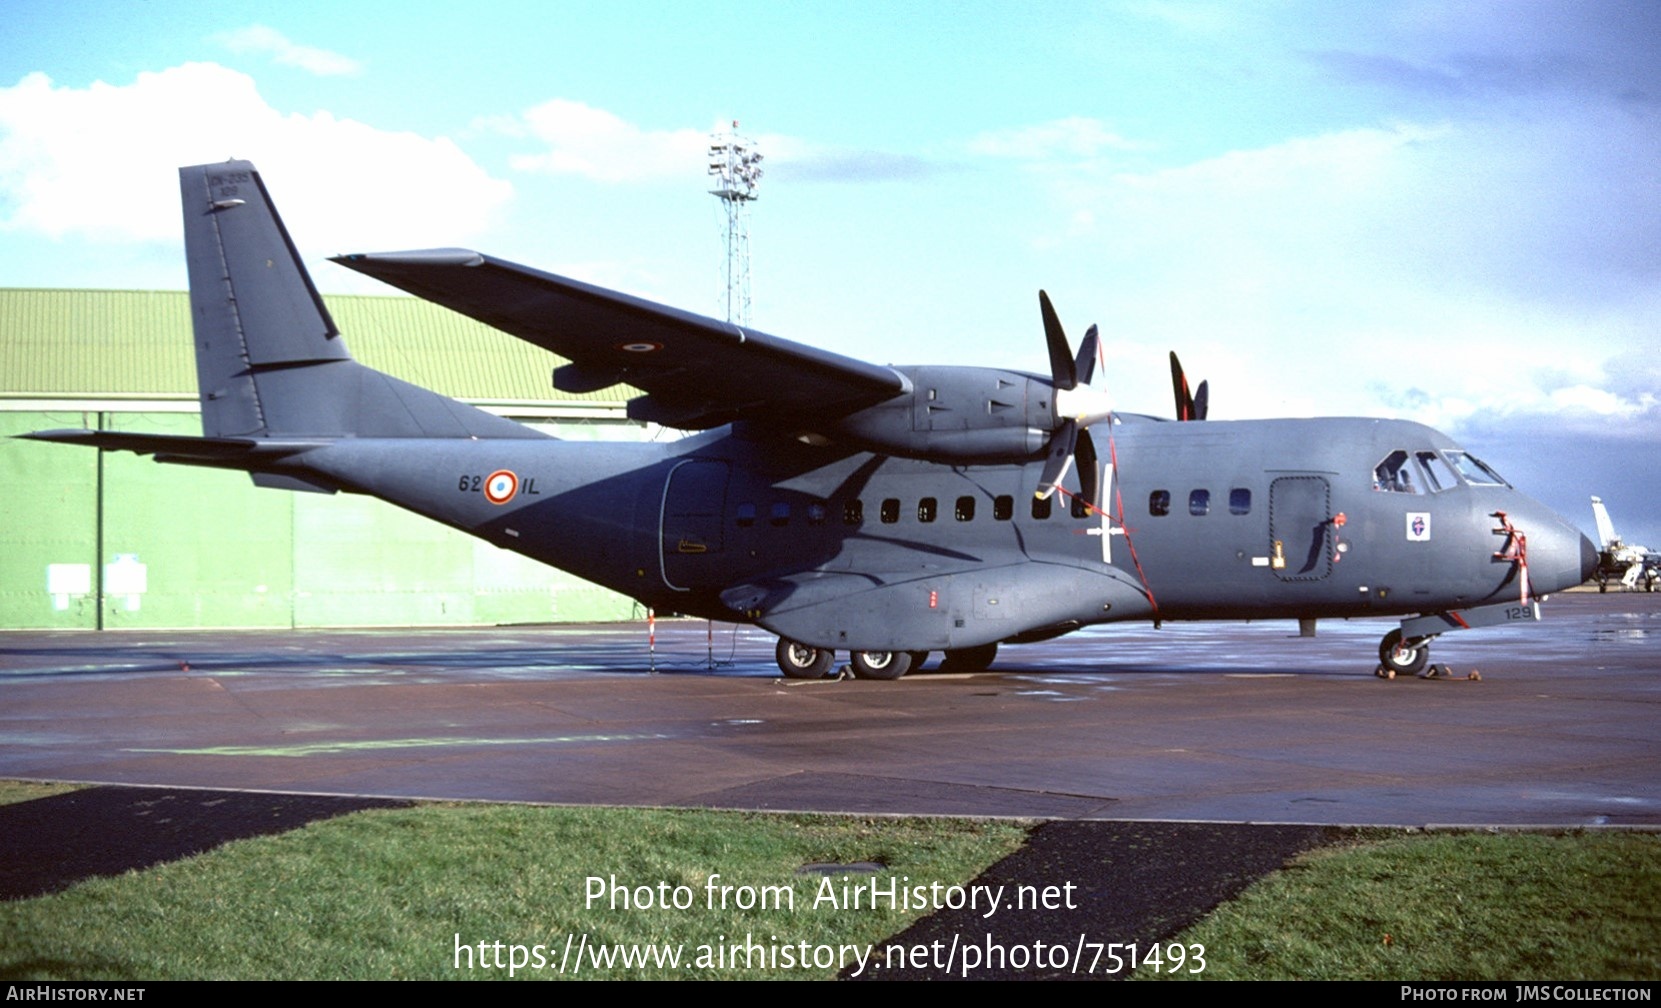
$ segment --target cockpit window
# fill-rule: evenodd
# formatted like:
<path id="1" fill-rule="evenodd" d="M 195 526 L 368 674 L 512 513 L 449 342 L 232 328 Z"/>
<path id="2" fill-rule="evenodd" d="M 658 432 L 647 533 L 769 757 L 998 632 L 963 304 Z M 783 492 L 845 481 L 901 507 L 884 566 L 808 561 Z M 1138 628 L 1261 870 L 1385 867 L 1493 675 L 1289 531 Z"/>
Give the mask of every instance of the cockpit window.
<path id="1" fill-rule="evenodd" d="M 1474 456 L 1464 451 L 1450 450 L 1443 453 L 1447 460 L 1465 481 L 1476 486 L 1509 486 L 1507 482 L 1490 468 Z"/>
<path id="2" fill-rule="evenodd" d="M 1399 449 L 1392 452 L 1375 467 L 1373 486 L 1375 490 L 1398 493 L 1417 494 L 1424 492 L 1415 477 L 1408 453 Z"/>
<path id="3" fill-rule="evenodd" d="M 1457 479 L 1447 461 L 1434 451 L 1421 451 L 1416 455 L 1423 470 L 1429 488 L 1433 493 L 1453 488 L 1458 485 Z"/>

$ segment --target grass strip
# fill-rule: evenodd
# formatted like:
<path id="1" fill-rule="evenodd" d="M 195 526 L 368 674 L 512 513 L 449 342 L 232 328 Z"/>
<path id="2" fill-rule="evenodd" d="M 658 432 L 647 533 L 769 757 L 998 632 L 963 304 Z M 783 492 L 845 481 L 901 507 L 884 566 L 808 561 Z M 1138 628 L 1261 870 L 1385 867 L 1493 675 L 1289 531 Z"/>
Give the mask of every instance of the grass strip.
<path id="1" fill-rule="evenodd" d="M 1652 980 L 1661 978 L 1661 834 L 1588 832 L 1576 834 L 1488 833 L 1411 834 L 1308 852 L 1171 941 L 1205 946 L 1205 979 L 1480 980 Z M 1182 979 L 1194 977 L 1138 970 L 1136 979 Z"/>
<path id="2" fill-rule="evenodd" d="M 200 856 L 113 878 L 89 880 L 60 893 L 0 905 L 0 979 L 287 979 L 534 978 L 555 976 L 569 936 L 587 950 L 680 948 L 678 964 L 604 965 L 593 952 L 570 975 L 606 979 L 667 977 L 697 979 L 829 978 L 848 961 L 803 968 L 801 947 L 866 945 L 898 931 L 918 915 L 881 908 L 834 909 L 814 903 L 825 876 L 797 874 L 803 864 L 875 861 L 885 866 L 878 877 L 907 876 L 914 882 L 965 882 L 1019 845 L 1025 833 L 1019 824 L 945 819 L 897 819 L 531 806 L 430 805 L 409 809 L 359 812 L 275 836 L 236 841 Z M 605 879 L 605 897 L 589 901 L 590 877 Z M 678 887 L 689 907 L 657 906 Z M 735 963 L 731 945 L 760 945 Z M 542 945 L 543 969 L 531 968 L 536 945 Z M 512 968 L 514 944 L 524 947 L 520 968 Z M 630 896 L 613 899 L 612 877 Z"/>

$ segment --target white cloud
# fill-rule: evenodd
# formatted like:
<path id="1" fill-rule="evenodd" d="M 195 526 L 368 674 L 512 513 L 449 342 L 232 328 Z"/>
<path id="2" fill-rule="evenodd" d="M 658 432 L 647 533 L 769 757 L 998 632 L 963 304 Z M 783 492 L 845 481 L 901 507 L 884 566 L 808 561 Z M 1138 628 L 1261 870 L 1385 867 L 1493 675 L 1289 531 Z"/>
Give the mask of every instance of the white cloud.
<path id="1" fill-rule="evenodd" d="M 542 151 L 514 156 L 510 162 L 515 169 L 531 173 L 573 174 L 606 183 L 647 181 L 703 174 L 710 132 L 685 128 L 673 130 L 646 130 L 612 113 L 577 101 L 554 99 L 528 109 L 516 119 L 497 117 L 480 120 L 475 126 L 507 135 L 534 139 L 547 147 Z"/>
<path id="2" fill-rule="evenodd" d="M 1477 417 L 1576 414 L 1623 421 L 1655 412 L 1644 387 L 1621 388 L 1609 360 L 1652 342 L 1661 293 L 1647 282 L 1661 216 L 1653 202 L 1655 139 L 1634 126 L 1578 119 L 1354 128 L 1149 171 L 1118 171 L 1111 157 L 1034 159 L 1028 168 L 1055 206 L 1035 218 L 1033 244 L 1045 248 L 1064 234 L 1068 256 L 1103 309 L 1111 353 L 1146 356 L 1125 374 L 1144 375 L 1157 352 L 1178 348 L 1193 377 L 1211 376 L 1215 417 L 1345 413 L 1406 416 L 1455 430 Z M 1169 411 L 1157 389 L 1127 389 L 1126 407 Z M 1572 376 L 1535 373 L 1545 365 Z"/>
<path id="3" fill-rule="evenodd" d="M 237 157 L 253 160 L 261 169 L 298 244 L 318 252 L 458 244 L 478 235 L 513 194 L 510 183 L 493 178 L 448 139 L 387 131 L 322 111 L 310 114 L 284 113 L 266 104 L 250 77 L 212 63 L 194 63 L 139 75 L 132 84 L 61 87 L 39 72 L 0 92 L 0 233 L 32 232 L 55 238 L 74 235 L 109 242 L 176 241 L 180 233 L 176 167 Z"/>
<path id="4" fill-rule="evenodd" d="M 982 133 L 970 141 L 969 148 L 974 153 L 996 156 L 1035 159 L 1058 157 L 1093 157 L 1107 150 L 1146 150 L 1151 145 L 1130 140 L 1109 129 L 1101 120 L 1084 117 L 1069 117 L 1031 126 Z"/>
<path id="5" fill-rule="evenodd" d="M 1572 387 L 1555 390 L 1550 395 L 1550 402 L 1554 409 L 1581 412 L 1609 418 L 1629 418 L 1643 412 L 1643 404 L 1623 401 L 1619 396 L 1606 390 L 1582 385 Z"/>
<path id="6" fill-rule="evenodd" d="M 339 76 L 360 74 L 364 68 L 360 62 L 344 55 L 315 47 L 296 44 L 281 33 L 264 25 L 254 24 L 215 36 L 216 40 L 235 53 L 263 53 L 269 55 L 276 64 L 298 68 L 319 76 Z"/>

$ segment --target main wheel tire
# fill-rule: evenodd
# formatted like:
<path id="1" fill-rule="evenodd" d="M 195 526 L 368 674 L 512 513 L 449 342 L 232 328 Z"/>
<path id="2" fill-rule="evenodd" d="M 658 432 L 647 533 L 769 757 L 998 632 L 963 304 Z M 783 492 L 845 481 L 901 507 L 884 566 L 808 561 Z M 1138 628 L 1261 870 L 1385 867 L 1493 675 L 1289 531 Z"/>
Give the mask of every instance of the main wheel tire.
<path id="1" fill-rule="evenodd" d="M 795 679 L 821 679 L 828 674 L 834 662 L 834 652 L 827 649 L 814 648 L 781 637 L 776 648 L 776 662 L 785 677 Z"/>
<path id="2" fill-rule="evenodd" d="M 855 676 L 862 679 L 893 680 L 901 678 L 911 667 L 912 658 L 910 652 L 898 651 L 855 651 L 850 654 L 851 663 Z"/>
<path id="3" fill-rule="evenodd" d="M 1419 639 L 1409 642 L 1404 642 L 1399 628 L 1388 632 L 1382 639 L 1379 650 L 1380 661 L 1387 670 L 1398 674 L 1417 675 L 1425 669 L 1429 661 L 1429 639 Z"/>
<path id="4" fill-rule="evenodd" d="M 996 642 L 990 644 L 970 648 L 947 650 L 941 666 L 941 671 L 959 674 L 970 674 L 984 672 L 991 666 L 996 657 L 998 646 Z"/>

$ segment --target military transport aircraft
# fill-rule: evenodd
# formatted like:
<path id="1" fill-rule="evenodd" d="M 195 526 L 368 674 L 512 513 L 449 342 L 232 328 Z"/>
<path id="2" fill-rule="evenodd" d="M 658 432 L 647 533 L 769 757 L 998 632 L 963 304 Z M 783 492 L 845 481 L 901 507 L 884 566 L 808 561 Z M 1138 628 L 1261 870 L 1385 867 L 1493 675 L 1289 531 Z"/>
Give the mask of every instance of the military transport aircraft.
<path id="1" fill-rule="evenodd" d="M 1126 621 L 1404 616 L 1381 640 L 1379 675 L 1422 670 L 1431 640 L 1443 632 L 1538 618 L 1538 596 L 1581 583 L 1596 569 L 1597 549 L 1580 532 L 1442 435 L 1416 423 L 1368 418 L 1177 422 L 1115 412 L 1091 382 L 1099 350 L 1093 326 L 1074 355 L 1048 297 L 1039 295 L 1052 372 L 1047 376 L 984 367 L 874 365 L 462 249 L 346 255 L 333 260 L 564 356 L 552 384 L 569 393 L 633 385 L 628 416 L 696 433 L 672 443 L 568 443 L 365 367 L 351 358 L 252 164 L 236 161 L 180 170 L 204 437 L 75 430 L 37 432 L 27 437 L 153 455 L 160 461 L 249 471 L 258 486 L 372 495 L 669 611 L 760 625 L 779 636 L 777 661 L 787 677 L 823 677 L 843 651 L 859 677 L 896 679 L 937 651 L 952 670 L 985 670 L 1000 644 L 1046 640 L 1095 623 Z M 1206 388 L 1193 395 L 1173 356 L 1178 419 L 1204 420 Z"/>
<path id="2" fill-rule="evenodd" d="M 1591 498 L 1595 524 L 1602 547 L 1595 576 L 1601 592 L 1606 592 L 1612 580 L 1628 590 L 1638 590 L 1641 581 L 1643 591 L 1655 591 L 1661 580 L 1661 553 L 1637 544 L 1626 544 L 1616 531 L 1603 500 L 1594 494 Z"/>

